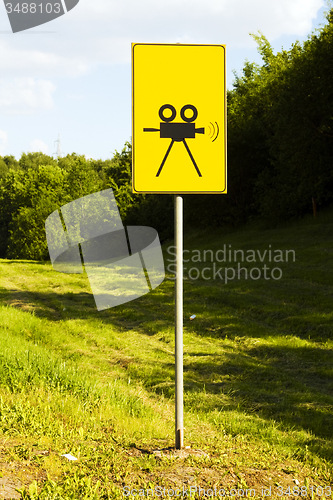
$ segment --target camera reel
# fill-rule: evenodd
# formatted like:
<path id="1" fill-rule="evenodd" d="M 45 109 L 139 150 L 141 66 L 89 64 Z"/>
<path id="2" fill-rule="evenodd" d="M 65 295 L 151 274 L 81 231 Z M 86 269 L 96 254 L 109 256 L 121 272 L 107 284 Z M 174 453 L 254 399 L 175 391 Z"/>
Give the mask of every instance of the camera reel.
<path id="1" fill-rule="evenodd" d="M 161 106 L 159 110 L 159 115 L 160 119 L 164 122 L 171 122 L 175 119 L 176 115 L 176 110 L 173 105 L 168 104 L 164 104 L 166 105 Z M 198 112 L 195 106 L 191 105 L 187 105 L 183 106 L 180 113 L 182 120 L 188 123 L 195 121 L 198 115 Z M 165 109 L 167 109 L 171 110 L 171 116 L 169 117 L 165 117 L 163 113 Z M 192 117 L 188 118 L 189 117 L 186 117 L 185 113 L 189 108 L 193 113 Z"/>

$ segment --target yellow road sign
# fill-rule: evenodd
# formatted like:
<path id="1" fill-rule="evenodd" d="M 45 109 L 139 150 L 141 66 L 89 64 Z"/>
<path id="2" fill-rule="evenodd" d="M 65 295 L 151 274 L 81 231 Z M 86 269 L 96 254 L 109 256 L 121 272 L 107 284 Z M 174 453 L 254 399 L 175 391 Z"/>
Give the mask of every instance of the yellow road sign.
<path id="1" fill-rule="evenodd" d="M 132 100 L 133 192 L 142 193 L 226 193 L 226 89 L 225 66 L 225 45 L 153 44 L 133 43 L 132 48 Z"/>

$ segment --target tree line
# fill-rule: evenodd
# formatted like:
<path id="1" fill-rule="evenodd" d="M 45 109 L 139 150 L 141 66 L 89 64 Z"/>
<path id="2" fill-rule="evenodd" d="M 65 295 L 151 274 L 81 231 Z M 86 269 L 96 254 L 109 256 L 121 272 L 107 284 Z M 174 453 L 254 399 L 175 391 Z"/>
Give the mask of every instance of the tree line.
<path id="1" fill-rule="evenodd" d="M 228 160 L 228 195 L 184 195 L 185 223 L 189 226 L 206 226 L 240 225 L 251 219 L 257 218 L 271 225 L 283 220 L 300 217 L 312 211 L 312 199 L 320 209 L 332 205 L 333 199 L 333 9 L 327 13 L 327 23 L 303 43 L 295 42 L 289 50 L 282 50 L 274 54 L 271 46 L 263 34 L 254 35 L 262 61 L 262 65 L 246 62 L 240 75 L 236 75 L 232 89 L 227 92 L 228 124 L 227 142 Z M 106 161 L 88 159 L 75 153 L 56 160 L 42 153 L 24 153 L 18 161 L 12 156 L 0 157 L 0 258 L 48 259 L 44 227 L 45 220 L 49 214 L 66 203 L 88 194 L 111 187 L 115 195 L 124 225 L 148 225 L 158 230 L 162 241 L 173 236 L 173 212 L 172 195 L 135 195 L 131 189 L 131 143 L 126 143 L 122 151 Z"/>
<path id="2" fill-rule="evenodd" d="M 48 259 L 48 252 L 44 226 L 46 218 L 55 210 L 71 201 L 104 189 L 112 188 L 118 205 L 121 217 L 125 225 L 149 225 L 159 230 L 161 239 L 168 238 L 172 229 L 172 204 L 169 204 L 169 215 L 165 202 L 165 196 L 159 197 L 133 194 L 131 186 L 131 143 L 126 143 L 121 153 L 116 152 L 112 159 L 104 160 L 86 159 L 84 155 L 70 154 L 63 158 L 55 159 L 40 152 L 23 154 L 18 161 L 12 156 L 0 157 L 0 258 L 43 260 Z"/>
<path id="3" fill-rule="evenodd" d="M 300 217 L 312 211 L 312 199 L 320 209 L 331 205 L 333 200 L 333 10 L 326 14 L 327 22 L 318 32 L 313 34 L 302 44 L 295 42 L 289 50 L 282 50 L 276 54 L 263 34 L 252 35 L 255 39 L 263 61 L 262 65 L 246 62 L 241 75 L 236 75 L 232 90 L 227 93 L 228 111 L 228 196 L 191 196 L 188 201 L 192 222 L 204 220 L 201 214 L 205 214 L 204 223 L 218 226 L 227 223 L 238 224 L 254 218 L 259 218 L 271 225 L 283 220 Z"/>

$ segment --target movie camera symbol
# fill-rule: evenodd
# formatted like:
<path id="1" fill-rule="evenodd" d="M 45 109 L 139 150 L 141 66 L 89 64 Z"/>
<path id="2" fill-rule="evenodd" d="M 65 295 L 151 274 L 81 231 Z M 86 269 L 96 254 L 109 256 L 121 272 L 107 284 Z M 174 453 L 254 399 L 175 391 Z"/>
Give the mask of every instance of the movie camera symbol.
<path id="1" fill-rule="evenodd" d="M 157 131 L 160 132 L 160 138 L 170 138 L 171 142 L 159 168 L 155 177 L 159 177 L 163 167 L 174 143 L 175 142 L 183 142 L 184 145 L 189 155 L 199 177 L 203 177 L 199 169 L 187 144 L 185 139 L 194 138 L 196 133 L 201 134 L 205 133 L 204 127 L 199 128 L 195 128 L 195 123 L 193 123 L 196 119 L 198 115 L 198 112 L 195 106 L 189 104 L 182 106 L 180 114 L 183 122 L 178 122 L 172 123 L 176 116 L 176 111 L 175 107 L 169 104 L 163 104 L 159 110 L 159 116 L 162 121 L 159 129 L 155 128 L 144 128 L 143 132 L 153 132 Z M 192 116 L 188 117 L 184 114 L 189 110 L 192 111 Z M 165 116 L 165 110 L 171 110 L 171 116 Z"/>

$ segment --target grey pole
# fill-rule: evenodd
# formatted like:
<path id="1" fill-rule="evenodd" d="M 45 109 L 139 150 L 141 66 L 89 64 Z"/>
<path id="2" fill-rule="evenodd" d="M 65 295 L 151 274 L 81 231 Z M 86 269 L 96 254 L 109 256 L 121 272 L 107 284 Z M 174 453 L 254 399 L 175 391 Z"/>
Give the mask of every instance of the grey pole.
<path id="1" fill-rule="evenodd" d="M 175 302 L 175 439 L 176 449 L 182 449 L 184 444 L 183 439 L 183 198 L 175 194 L 174 199 L 175 227 L 176 264 Z"/>

